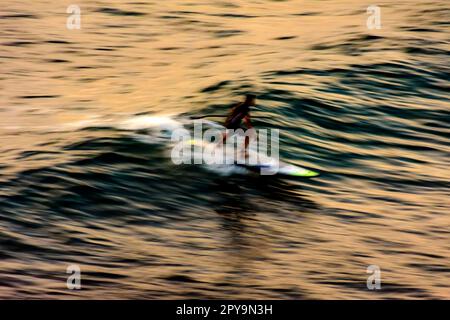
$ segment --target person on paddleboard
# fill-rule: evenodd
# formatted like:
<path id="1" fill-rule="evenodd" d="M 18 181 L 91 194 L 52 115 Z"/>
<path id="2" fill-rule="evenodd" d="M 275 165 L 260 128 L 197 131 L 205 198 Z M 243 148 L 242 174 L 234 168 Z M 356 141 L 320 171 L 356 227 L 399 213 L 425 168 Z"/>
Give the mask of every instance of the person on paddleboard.
<path id="1" fill-rule="evenodd" d="M 244 101 L 233 105 L 230 113 L 226 119 L 224 125 L 227 130 L 223 137 L 223 143 L 225 143 L 228 136 L 229 130 L 233 130 L 242 129 L 244 130 L 253 128 L 251 121 L 250 114 L 250 107 L 255 106 L 256 104 L 256 96 L 252 94 L 247 94 Z M 249 140 L 246 136 L 245 143 L 245 157 L 248 158 L 247 148 L 249 144 Z M 245 127 L 241 126 L 243 121 L 245 123 Z"/>

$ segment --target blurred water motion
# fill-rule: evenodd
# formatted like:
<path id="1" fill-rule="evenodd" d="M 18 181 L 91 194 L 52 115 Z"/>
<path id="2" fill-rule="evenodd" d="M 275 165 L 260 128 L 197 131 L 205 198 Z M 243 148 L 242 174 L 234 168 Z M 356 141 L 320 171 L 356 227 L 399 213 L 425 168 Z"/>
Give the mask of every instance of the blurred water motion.
<path id="1" fill-rule="evenodd" d="M 0 233 L 0 298 L 244 298 L 251 299 L 450 298 L 449 107 L 449 7 L 447 1 L 376 1 L 382 11 L 382 29 L 366 30 L 366 4 L 355 0 L 321 1 L 144 1 L 80 1 L 82 30 L 67 30 L 67 3 L 39 0 L 31 4 L 5 0 L 0 15 Z M 273 117 L 255 121 L 256 127 L 281 129 L 281 155 L 284 160 L 322 172 L 320 178 L 309 180 L 261 178 L 237 175 L 223 177 L 198 167 L 175 166 L 166 158 L 167 145 L 139 122 L 140 116 L 168 117 L 174 121 L 193 114 L 226 113 L 228 105 L 250 91 L 258 94 L 259 108 L 255 114 Z M 82 272 L 82 291 L 66 290 L 67 265 L 79 264 Z M 379 265 L 382 272 L 382 291 L 369 291 L 366 286 L 368 265 Z"/>

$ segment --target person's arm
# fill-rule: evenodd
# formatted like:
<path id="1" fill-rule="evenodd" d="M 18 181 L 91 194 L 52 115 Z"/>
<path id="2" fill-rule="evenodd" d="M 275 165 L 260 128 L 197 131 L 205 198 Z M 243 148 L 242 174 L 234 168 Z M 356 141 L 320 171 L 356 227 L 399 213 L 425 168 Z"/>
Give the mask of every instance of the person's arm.
<path id="1" fill-rule="evenodd" d="M 243 118 L 245 119 L 243 119 L 248 129 L 254 128 L 253 127 L 251 121 L 250 115 L 248 114 Z"/>
<path id="2" fill-rule="evenodd" d="M 228 125 L 231 121 L 235 115 L 235 110 L 242 104 L 240 103 L 236 103 L 231 106 L 230 105 L 230 110 L 228 114 L 227 119 L 226 117 L 224 124 L 226 128 Z"/>

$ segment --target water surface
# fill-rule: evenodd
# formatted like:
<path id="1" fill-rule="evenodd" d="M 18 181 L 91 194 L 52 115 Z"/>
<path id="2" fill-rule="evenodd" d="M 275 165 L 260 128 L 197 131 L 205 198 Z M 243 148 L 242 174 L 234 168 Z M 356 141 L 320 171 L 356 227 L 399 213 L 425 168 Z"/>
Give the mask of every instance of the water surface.
<path id="1" fill-rule="evenodd" d="M 176 298 L 323 299 L 450 298 L 450 244 L 449 161 L 450 141 L 449 74 L 449 6 L 447 1 L 376 1 L 382 11 L 382 29 L 367 30 L 367 4 L 354 0 L 322 1 L 77 1 L 82 10 L 82 30 L 66 29 L 68 2 L 36 1 L 30 3 L 3 0 L 0 21 L 0 298 L 103 298 Z M 272 117 L 255 121 L 256 127 L 281 129 L 281 158 L 321 172 L 321 177 L 309 180 L 231 175 L 226 178 L 200 167 L 174 166 L 167 157 L 167 144 L 146 132 L 138 117 L 169 116 L 177 121 L 193 114 L 222 113 L 246 92 L 258 93 L 258 110 L 253 114 Z M 66 266 L 77 263 L 82 269 L 82 291 L 66 289 Z M 368 265 L 378 265 L 382 272 L 382 291 L 369 291 L 366 286 Z"/>

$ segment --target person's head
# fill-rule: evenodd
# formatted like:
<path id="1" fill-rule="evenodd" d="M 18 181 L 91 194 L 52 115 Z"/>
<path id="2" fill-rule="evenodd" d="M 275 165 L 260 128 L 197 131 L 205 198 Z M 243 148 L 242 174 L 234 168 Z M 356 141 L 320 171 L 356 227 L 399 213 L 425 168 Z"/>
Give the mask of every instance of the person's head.
<path id="1" fill-rule="evenodd" d="M 247 94 L 245 98 L 245 104 L 249 105 L 250 106 L 255 106 L 256 104 L 256 95 L 252 94 Z"/>

